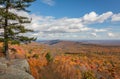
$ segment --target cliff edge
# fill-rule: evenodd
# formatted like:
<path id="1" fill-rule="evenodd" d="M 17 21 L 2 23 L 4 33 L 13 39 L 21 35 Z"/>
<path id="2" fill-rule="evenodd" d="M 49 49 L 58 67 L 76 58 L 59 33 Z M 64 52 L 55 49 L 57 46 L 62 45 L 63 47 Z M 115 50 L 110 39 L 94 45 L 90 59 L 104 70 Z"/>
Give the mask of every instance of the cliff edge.
<path id="1" fill-rule="evenodd" d="M 0 79 L 34 79 L 34 77 L 30 74 L 30 70 L 29 65 L 27 61 L 28 60 L 22 59 L 15 59 L 9 60 L 11 61 L 4 59 L 6 58 L 0 58 Z"/>

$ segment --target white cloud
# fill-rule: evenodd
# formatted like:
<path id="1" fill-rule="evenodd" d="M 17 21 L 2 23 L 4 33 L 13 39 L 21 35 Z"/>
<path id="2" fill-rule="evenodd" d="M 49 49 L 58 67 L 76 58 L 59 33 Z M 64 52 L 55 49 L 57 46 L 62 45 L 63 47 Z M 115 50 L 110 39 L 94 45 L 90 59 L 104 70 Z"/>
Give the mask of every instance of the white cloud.
<path id="1" fill-rule="evenodd" d="M 35 32 L 33 33 L 28 34 L 29 36 L 33 36 L 38 37 L 38 39 L 44 38 L 48 39 L 49 38 L 53 39 L 62 38 L 70 38 L 70 39 L 74 38 L 76 39 L 81 38 L 85 39 L 86 38 L 93 38 L 93 35 L 96 39 L 98 38 L 102 38 L 100 37 L 105 38 L 103 37 L 106 32 L 109 37 L 115 38 L 116 36 L 116 35 L 110 32 L 110 33 L 107 33 L 108 32 L 109 32 L 109 29 L 103 28 L 99 29 L 94 27 L 94 28 L 89 26 L 89 24 L 100 23 L 102 23 L 106 21 L 110 18 L 112 18 L 116 16 L 116 14 L 114 14 L 111 12 L 107 12 L 100 15 L 98 15 L 98 14 L 94 12 L 90 12 L 89 14 L 85 14 L 83 17 L 75 18 L 71 18 L 65 17 L 56 19 L 55 17 L 51 16 L 46 16 L 31 14 L 31 15 L 25 12 L 21 11 L 10 10 L 12 11 L 10 12 L 13 12 L 21 16 L 23 15 L 32 18 L 32 23 L 26 26 L 29 28 L 35 30 Z M 98 34 L 100 35 L 97 35 Z"/>
<path id="2" fill-rule="evenodd" d="M 101 15 L 99 15 L 94 12 L 90 12 L 89 14 L 85 14 L 83 17 L 83 22 L 88 24 L 95 23 L 102 23 L 106 20 L 110 18 L 113 14 L 112 12 L 108 12 L 104 13 Z"/>
<path id="3" fill-rule="evenodd" d="M 32 23 L 30 24 L 31 28 L 37 31 L 47 32 L 45 33 L 49 32 L 47 33 L 69 33 L 76 32 L 87 31 L 91 29 L 82 24 L 81 19 L 79 18 L 65 18 L 55 19 L 54 17 L 50 16 L 43 16 L 31 15 L 31 16 L 33 19 Z"/>
<path id="4" fill-rule="evenodd" d="M 101 38 L 102 37 L 106 34 L 105 33 L 109 32 L 110 29 L 105 28 L 97 29 L 99 28 L 94 28 L 87 26 L 90 24 L 98 23 L 102 23 L 106 21 L 112 17 L 112 15 L 115 15 L 111 12 L 107 12 L 100 15 L 98 15 L 98 14 L 94 12 L 90 12 L 89 14 L 85 14 L 83 17 L 77 18 L 67 18 L 67 17 L 55 19 L 57 18 L 50 16 L 39 16 L 34 14 L 30 15 L 33 19 L 32 23 L 30 25 L 31 28 L 38 32 L 38 34 L 35 34 L 35 36 L 46 38 L 75 38 L 73 37 L 78 38 L 80 38 L 81 37 L 82 39 L 81 35 L 76 35 L 76 34 L 80 33 L 79 34 L 83 33 L 83 38 L 87 37 L 86 38 L 90 37 L 89 38 L 93 36 L 97 38 Z M 111 35 L 114 39 L 114 37 L 112 33 L 108 33 L 109 38 Z M 40 33 L 41 31 L 42 33 L 41 35 Z M 97 34 L 98 32 L 99 36 Z M 91 36 L 88 35 L 92 34 L 91 35 Z M 73 34 L 70 34 L 71 33 Z M 87 34 L 88 33 L 90 34 Z"/>
<path id="5" fill-rule="evenodd" d="M 2 4 L 1 6 L 0 4 L 0 8 L 3 8 Z"/>
<path id="6" fill-rule="evenodd" d="M 42 2 L 50 6 L 53 6 L 55 4 L 54 0 L 42 0 Z"/>
<path id="7" fill-rule="evenodd" d="M 18 10 L 20 11 L 13 9 L 9 9 L 9 11 L 20 16 L 29 17 L 31 16 L 26 12 L 21 10 Z"/>
<path id="8" fill-rule="evenodd" d="M 97 34 L 95 33 L 91 33 L 91 35 L 94 35 L 92 36 L 97 37 Z"/>
<path id="9" fill-rule="evenodd" d="M 104 13 L 98 17 L 98 21 L 101 23 L 102 23 L 106 20 L 110 18 L 113 14 L 112 12 L 108 12 Z"/>
<path id="10" fill-rule="evenodd" d="M 83 20 L 85 23 L 92 22 L 96 21 L 98 16 L 95 12 L 92 12 L 83 16 Z"/>
<path id="11" fill-rule="evenodd" d="M 95 32 L 106 32 L 108 30 L 106 29 L 94 29 Z"/>
<path id="12" fill-rule="evenodd" d="M 114 32 L 108 32 L 107 35 L 111 38 L 113 38 L 120 39 L 120 33 Z"/>
<path id="13" fill-rule="evenodd" d="M 110 32 L 108 34 L 109 37 L 115 37 L 116 35 Z"/>
<path id="14" fill-rule="evenodd" d="M 92 13 L 87 14 L 84 16 L 80 18 L 67 18 L 67 17 L 56 19 L 55 17 L 49 16 L 38 16 L 33 14 L 33 15 L 30 16 L 34 19 L 33 20 L 30 26 L 31 26 L 31 28 L 35 30 L 44 32 L 49 33 L 76 33 L 89 31 L 100 32 L 104 32 L 108 30 L 104 29 L 95 29 L 88 27 L 87 26 L 88 20 L 90 25 L 90 23 L 93 23 L 98 22 L 102 22 L 106 20 L 110 17 L 111 14 L 112 16 L 112 12 L 108 12 L 101 14 L 103 15 L 98 15 L 94 12 L 90 12 Z"/>
<path id="15" fill-rule="evenodd" d="M 115 13 L 112 17 L 112 20 L 110 21 L 120 21 L 120 13 L 116 14 Z"/>

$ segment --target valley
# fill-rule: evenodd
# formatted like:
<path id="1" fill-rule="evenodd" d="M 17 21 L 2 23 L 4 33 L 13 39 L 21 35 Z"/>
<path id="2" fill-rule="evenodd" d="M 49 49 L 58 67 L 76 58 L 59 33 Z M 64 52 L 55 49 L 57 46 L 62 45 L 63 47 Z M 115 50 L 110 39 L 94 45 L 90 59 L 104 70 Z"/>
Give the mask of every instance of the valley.
<path id="1" fill-rule="evenodd" d="M 29 44 L 13 45 L 9 46 L 16 49 L 16 51 L 15 53 L 11 52 L 10 53 L 12 59 L 27 59 L 28 63 L 29 62 L 31 73 L 35 78 L 36 79 L 119 79 L 120 73 L 120 46 L 116 45 L 107 45 L 91 44 L 82 42 L 68 41 L 51 41 L 55 43 L 52 44 L 51 42 L 43 43 L 33 42 Z"/>

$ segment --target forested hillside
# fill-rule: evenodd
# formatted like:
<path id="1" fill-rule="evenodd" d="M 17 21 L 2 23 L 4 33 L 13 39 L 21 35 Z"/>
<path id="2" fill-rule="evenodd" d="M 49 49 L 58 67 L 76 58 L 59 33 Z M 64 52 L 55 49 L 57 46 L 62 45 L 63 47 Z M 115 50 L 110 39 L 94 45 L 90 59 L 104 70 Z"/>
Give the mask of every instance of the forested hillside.
<path id="1" fill-rule="evenodd" d="M 87 44 L 73 42 L 67 41 L 62 41 L 53 45 L 43 44 L 34 42 L 30 44 L 12 45 L 10 47 L 10 54 L 12 59 L 27 59 L 30 65 L 31 72 L 35 79 L 89 79 L 87 78 L 94 79 L 119 79 L 120 73 L 120 48 L 118 45 L 117 47 L 113 46 L 106 46 L 90 44 L 85 45 Z M 17 50 L 13 50 L 13 48 L 15 49 Z M 2 53 L 2 50 L 1 48 L 1 52 Z M 1 56 L 3 55 L 1 54 Z"/>

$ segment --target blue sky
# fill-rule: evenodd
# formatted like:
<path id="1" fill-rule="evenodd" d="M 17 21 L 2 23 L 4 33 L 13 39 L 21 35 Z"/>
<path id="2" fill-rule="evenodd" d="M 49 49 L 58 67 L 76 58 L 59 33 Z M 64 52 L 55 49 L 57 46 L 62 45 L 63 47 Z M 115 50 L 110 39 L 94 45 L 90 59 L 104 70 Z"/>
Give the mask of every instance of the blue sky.
<path id="1" fill-rule="evenodd" d="M 30 7 L 30 9 L 33 13 L 40 14 L 47 16 L 55 16 L 57 18 L 61 18 L 66 16 L 67 17 L 71 17 L 75 18 L 76 17 L 80 17 L 87 13 L 92 12 L 90 11 L 94 11 L 98 13 L 99 14 L 109 11 L 112 11 L 114 13 L 119 13 L 120 11 L 120 0 L 98 0 L 100 1 L 96 0 L 38 0 Z M 47 1 L 49 2 L 51 1 L 51 4 L 47 3 Z M 45 2 L 42 1 L 46 1 L 46 5 Z"/>
<path id="2" fill-rule="evenodd" d="M 101 40 L 99 39 L 120 39 L 120 4 L 119 6 L 120 0 L 38 0 L 34 2 L 30 8 L 29 6 L 29 10 L 31 10 L 31 13 L 28 15 L 33 18 L 33 20 L 31 24 L 30 23 L 31 28 L 35 30 L 35 31 L 36 32 L 31 35 L 34 36 L 38 38 L 38 40 L 47 39 L 65 39 L 72 40 L 93 39 L 93 40 L 97 39 Z"/>

